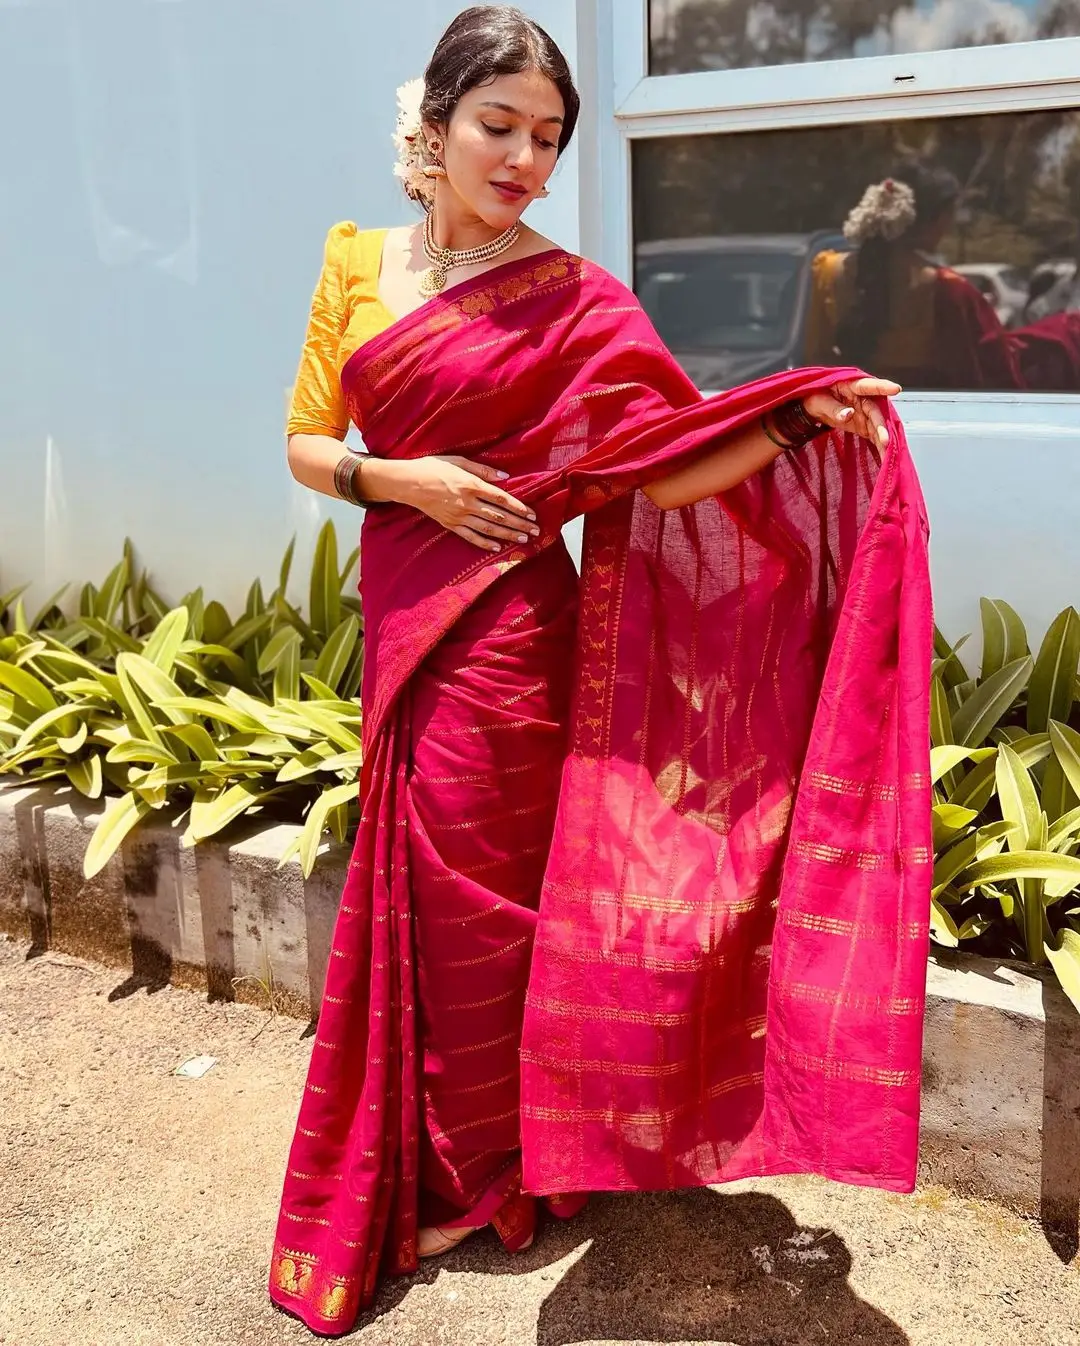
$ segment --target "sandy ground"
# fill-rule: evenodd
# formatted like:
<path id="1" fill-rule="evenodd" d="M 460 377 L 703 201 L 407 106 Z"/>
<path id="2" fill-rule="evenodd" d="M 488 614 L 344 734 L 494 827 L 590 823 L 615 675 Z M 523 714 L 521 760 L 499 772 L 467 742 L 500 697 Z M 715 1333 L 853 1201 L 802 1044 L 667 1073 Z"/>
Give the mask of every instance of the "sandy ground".
<path id="1" fill-rule="evenodd" d="M 50 953 L 27 961 L 25 946 L 0 941 L 0 1268 L 0 1342 L 7 1346 L 270 1346 L 315 1341 L 299 1323 L 272 1310 L 264 1293 L 266 1265 L 283 1167 L 311 1043 L 304 1025 L 244 1006 L 207 1004 L 198 996 L 167 989 L 150 994 L 116 972 Z M 410 1280 L 393 1281 L 350 1339 L 373 1346 L 565 1346 L 571 1343 L 737 1343 L 741 1346 L 1019 1346 L 1080 1346 L 1080 1267 L 1063 1267 L 1038 1231 L 995 1208 L 930 1189 L 908 1199 L 796 1178 L 678 1194 L 597 1198 L 573 1224 L 546 1226 L 532 1251 L 511 1260 L 486 1232 Z M 219 1061 L 200 1081 L 171 1074 L 182 1060 L 205 1052 Z"/>

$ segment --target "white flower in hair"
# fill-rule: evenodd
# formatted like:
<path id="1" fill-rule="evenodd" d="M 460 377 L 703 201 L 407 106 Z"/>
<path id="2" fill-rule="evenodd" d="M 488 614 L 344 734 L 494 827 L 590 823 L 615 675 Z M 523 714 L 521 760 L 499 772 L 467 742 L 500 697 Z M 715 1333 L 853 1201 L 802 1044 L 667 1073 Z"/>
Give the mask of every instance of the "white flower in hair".
<path id="1" fill-rule="evenodd" d="M 916 204 L 914 190 L 906 183 L 891 178 L 869 187 L 858 204 L 849 214 L 843 228 L 844 237 L 854 245 L 879 237 L 891 241 L 898 239 L 912 227 L 916 219 Z"/>
<path id="2" fill-rule="evenodd" d="M 427 200 L 433 199 L 433 184 L 424 174 L 423 169 L 426 162 L 422 128 L 421 109 L 425 92 L 425 83 L 421 77 L 407 82 L 397 89 L 398 115 L 393 141 L 399 155 L 392 171 L 402 181 L 410 195 Z"/>

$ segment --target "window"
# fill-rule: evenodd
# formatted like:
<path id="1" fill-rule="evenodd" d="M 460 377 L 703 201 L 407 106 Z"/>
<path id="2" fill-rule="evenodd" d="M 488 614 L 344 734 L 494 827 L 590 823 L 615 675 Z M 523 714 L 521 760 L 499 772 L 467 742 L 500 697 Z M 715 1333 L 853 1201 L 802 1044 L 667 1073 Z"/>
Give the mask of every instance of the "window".
<path id="1" fill-rule="evenodd" d="M 882 122 L 741 134 L 658 137 L 635 141 L 632 156 L 635 289 L 665 341 L 700 387 L 720 388 L 801 364 L 855 364 L 921 390 L 1080 392 L 1080 111 L 1055 111 Z M 884 230 L 859 243 L 845 237 L 844 226 L 862 211 L 865 228 Z"/>
<path id="2" fill-rule="evenodd" d="M 1080 0 L 933 0 L 929 3 L 903 3 L 899 0 L 763 0 L 649 0 L 649 73 L 657 75 L 954 49 L 1080 35 Z"/>
<path id="3" fill-rule="evenodd" d="M 586 0 L 600 18 L 595 87 L 609 90 L 595 146 L 582 149 L 583 246 L 634 286 L 661 334 L 699 386 L 709 392 L 802 363 L 857 363 L 901 378 L 923 426 L 950 423 L 1076 439 L 1080 367 L 1080 0 L 873 0 Z"/>

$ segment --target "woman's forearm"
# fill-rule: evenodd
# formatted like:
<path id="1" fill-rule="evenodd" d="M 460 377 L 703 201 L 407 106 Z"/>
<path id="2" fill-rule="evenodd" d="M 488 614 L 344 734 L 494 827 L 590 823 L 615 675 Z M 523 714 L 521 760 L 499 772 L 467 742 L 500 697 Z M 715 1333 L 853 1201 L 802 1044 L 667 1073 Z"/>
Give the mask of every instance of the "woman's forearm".
<path id="1" fill-rule="evenodd" d="M 297 433 L 289 436 L 287 448 L 288 465 L 294 478 L 303 485 L 334 498 L 340 498 L 334 483 L 335 468 L 344 453 L 350 452 L 333 436 Z M 363 494 L 366 501 L 409 503 L 412 477 L 409 460 L 395 461 L 364 457 L 361 472 Z"/>
<path id="2" fill-rule="evenodd" d="M 711 452 L 694 462 L 643 488 L 649 499 L 661 509 L 673 509 L 717 495 L 731 488 L 762 469 L 785 451 L 769 439 L 758 421 L 720 440 Z"/>

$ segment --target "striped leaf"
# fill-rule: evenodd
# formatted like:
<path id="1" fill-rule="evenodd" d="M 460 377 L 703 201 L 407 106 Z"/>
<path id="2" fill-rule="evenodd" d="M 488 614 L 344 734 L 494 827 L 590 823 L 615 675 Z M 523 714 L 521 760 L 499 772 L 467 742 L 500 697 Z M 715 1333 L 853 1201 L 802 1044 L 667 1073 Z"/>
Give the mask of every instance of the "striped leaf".
<path id="1" fill-rule="evenodd" d="M 339 623 L 326 642 L 316 661 L 314 675 L 330 689 L 332 695 L 336 695 L 338 686 L 349 664 L 359 634 L 359 622 L 355 616 L 349 615 Z"/>
<path id="2" fill-rule="evenodd" d="M 27 670 L 19 667 L 9 661 L 0 662 L 0 686 L 5 687 L 16 696 L 38 710 L 44 712 L 57 708 L 57 700 L 50 690 L 42 681 Z"/>
<path id="3" fill-rule="evenodd" d="M 1078 1011 L 1080 1011 L 1080 932 L 1067 928 L 1061 931 L 1056 942 L 1045 946 L 1045 953 L 1053 968 L 1064 991 Z"/>
<path id="4" fill-rule="evenodd" d="M 976 861 L 956 877 L 955 886 L 962 891 L 972 889 L 984 882 L 998 883 L 1011 879 L 1063 879 L 1070 877 L 1074 879 L 1074 887 L 1080 883 L 1080 858 L 1047 851 L 1015 851 L 1008 854 L 989 857 Z"/>
<path id="5" fill-rule="evenodd" d="M 1027 635 L 1023 622 L 1013 608 L 1003 600 L 982 598 L 980 602 L 983 638 L 981 677 L 983 681 L 1010 663 L 1022 658 L 1029 653 Z"/>
<path id="6" fill-rule="evenodd" d="M 1080 797 L 1080 735 L 1068 725 L 1051 720 L 1049 724 L 1049 736 L 1055 757 L 1073 791 Z"/>
<path id="7" fill-rule="evenodd" d="M 88 879 L 100 872 L 120 847 L 128 834 L 137 823 L 151 812 L 151 806 L 135 794 L 127 793 L 110 801 L 90 840 L 84 859 L 84 874 Z"/>
<path id="8" fill-rule="evenodd" d="M 930 730 L 931 742 L 934 747 L 944 747 L 955 743 L 955 739 L 945 686 L 939 677 L 934 677 L 931 682 L 930 713 Z"/>
<path id="9" fill-rule="evenodd" d="M 166 675 L 170 673 L 186 636 L 189 622 L 189 613 L 185 607 L 178 607 L 167 614 L 158 624 L 146 642 L 141 653 L 142 657 L 158 668 Z"/>
<path id="10" fill-rule="evenodd" d="M 946 744 L 930 749 L 931 782 L 935 784 L 951 770 L 965 760 L 980 762 L 994 756 L 996 751 L 994 747 L 972 749 L 953 744 Z"/>
<path id="11" fill-rule="evenodd" d="M 1029 655 L 1021 659 L 1013 661 L 979 684 L 953 717 L 953 741 L 966 746 L 980 746 L 1026 687 L 1035 664 Z"/>
<path id="12" fill-rule="evenodd" d="M 338 565 L 338 548 L 335 528 L 332 520 L 327 519 L 320 530 L 316 543 L 311 573 L 309 609 L 311 617 L 311 625 L 322 639 L 337 628 L 341 620 L 340 599 L 341 583 Z"/>
<path id="13" fill-rule="evenodd" d="M 1027 725 L 1030 732 L 1045 732 L 1051 719 L 1067 723 L 1074 699 L 1077 670 L 1080 660 L 1080 615 L 1071 605 L 1059 614 L 1049 628 L 1038 653 L 1028 689 Z"/>
<path id="14" fill-rule="evenodd" d="M 1007 844 L 1012 851 L 1023 851 L 1037 846 L 1036 835 L 1042 813 L 1034 784 L 1028 771 L 1015 751 L 1004 743 L 998 750 L 996 769 L 996 787 L 1003 819 L 1011 824 Z"/>
<path id="15" fill-rule="evenodd" d="M 358 787 L 355 781 L 326 788 L 312 805 L 305 820 L 299 843 L 299 855 L 304 876 L 309 877 L 314 867 L 318 848 L 331 810 L 343 804 L 347 806 L 358 797 Z"/>
<path id="16" fill-rule="evenodd" d="M 66 773 L 73 786 L 86 797 L 93 799 L 101 797 L 103 789 L 102 761 L 99 754 L 92 754 L 86 758 L 69 761 L 66 765 Z"/>

